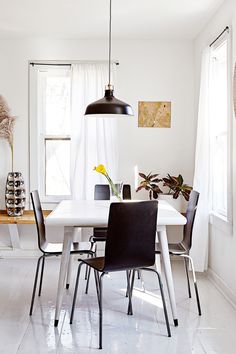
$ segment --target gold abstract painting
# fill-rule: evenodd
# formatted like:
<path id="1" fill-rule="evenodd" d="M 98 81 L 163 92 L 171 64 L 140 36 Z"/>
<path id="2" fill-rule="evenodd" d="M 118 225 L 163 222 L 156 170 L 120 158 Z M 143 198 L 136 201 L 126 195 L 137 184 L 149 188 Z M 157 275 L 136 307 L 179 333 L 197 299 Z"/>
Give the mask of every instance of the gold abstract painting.
<path id="1" fill-rule="evenodd" d="M 171 102 L 155 102 L 139 101 L 138 106 L 138 126 L 141 127 L 149 127 L 166 128 L 170 128 L 171 126 Z"/>

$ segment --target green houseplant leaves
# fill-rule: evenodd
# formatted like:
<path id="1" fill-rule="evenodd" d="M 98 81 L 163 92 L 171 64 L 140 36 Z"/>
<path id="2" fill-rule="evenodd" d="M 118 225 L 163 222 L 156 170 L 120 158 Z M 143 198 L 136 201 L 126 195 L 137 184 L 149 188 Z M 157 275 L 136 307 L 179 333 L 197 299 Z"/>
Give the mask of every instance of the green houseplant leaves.
<path id="1" fill-rule="evenodd" d="M 159 193 L 163 193 L 161 189 L 159 188 L 158 183 L 162 181 L 163 180 L 158 178 L 158 174 L 154 174 L 148 173 L 150 174 L 146 175 L 145 174 L 140 172 L 139 175 L 143 179 L 140 183 L 139 187 L 136 189 L 136 193 L 137 192 L 143 189 L 147 190 L 149 193 L 149 199 L 151 200 L 152 198 L 157 199 Z"/>
<path id="2" fill-rule="evenodd" d="M 176 199 L 181 195 L 183 196 L 186 201 L 188 201 L 192 188 L 192 187 L 184 183 L 184 181 L 182 175 L 175 176 L 168 174 L 167 177 L 163 178 L 158 178 L 159 174 L 152 174 L 151 172 L 147 175 L 143 173 L 140 172 L 139 175 L 143 180 L 140 183 L 136 191 L 137 192 L 143 189 L 147 190 L 149 193 L 149 198 L 152 199 L 152 198 L 156 199 L 158 198 L 158 194 L 163 193 L 163 192 L 159 186 L 159 183 L 162 182 L 164 187 L 168 187 L 170 189 L 169 190 L 168 194 L 173 195 L 173 198 Z"/>
<path id="3" fill-rule="evenodd" d="M 173 198 L 176 199 L 178 198 L 181 193 L 187 202 L 189 200 L 189 196 L 191 192 L 192 188 L 186 184 L 184 184 L 183 178 L 180 174 L 176 177 L 177 176 L 172 176 L 169 174 L 168 173 L 167 177 L 163 178 L 163 186 L 165 186 L 169 187 L 169 194 L 173 194 Z"/>

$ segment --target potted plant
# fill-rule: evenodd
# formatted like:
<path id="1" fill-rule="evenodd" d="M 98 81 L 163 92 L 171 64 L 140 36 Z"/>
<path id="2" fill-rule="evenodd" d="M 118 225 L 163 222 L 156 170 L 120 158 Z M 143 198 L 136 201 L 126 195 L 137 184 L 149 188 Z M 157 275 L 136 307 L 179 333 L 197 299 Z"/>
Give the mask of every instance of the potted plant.
<path id="1" fill-rule="evenodd" d="M 159 174 L 152 174 L 151 171 L 148 175 L 144 175 L 146 174 L 140 172 L 139 175 L 143 179 L 140 183 L 136 191 L 137 192 L 143 189 L 147 190 L 149 193 L 149 199 L 156 199 L 158 198 L 158 194 L 163 193 L 158 184 L 163 180 L 159 178 L 158 177 Z"/>
<path id="2" fill-rule="evenodd" d="M 13 164 L 14 160 L 13 137 L 13 130 L 16 117 L 12 116 L 9 108 L 4 98 L 0 94 L 0 138 L 1 138 L 7 141 L 10 147 L 11 151 L 11 172 L 8 173 L 6 185 L 5 197 L 5 201 L 7 212 L 9 216 L 18 216 L 22 215 L 25 207 L 25 193 L 24 182 L 23 177 L 21 172 L 14 172 Z"/>
<path id="3" fill-rule="evenodd" d="M 11 151 L 11 169 L 13 172 L 13 130 L 15 121 L 15 117 L 10 114 L 10 110 L 4 98 L 0 94 L 0 138 L 2 138 L 6 140 L 9 144 Z"/>
<path id="4" fill-rule="evenodd" d="M 189 199 L 190 194 L 192 189 L 192 187 L 184 183 L 184 181 L 182 175 L 180 174 L 177 176 L 167 174 L 167 177 L 162 178 L 163 184 L 163 188 L 168 187 L 168 191 L 162 195 L 160 199 L 166 200 L 167 201 L 176 209 L 181 212 L 185 212 L 187 207 L 187 202 Z"/>
<path id="5" fill-rule="evenodd" d="M 146 189 L 149 193 L 149 197 L 150 199 L 154 198 L 155 199 L 159 198 L 161 200 L 166 200 L 170 204 L 176 209 L 181 212 L 186 212 L 187 203 L 192 187 L 184 183 L 182 175 L 175 176 L 173 175 L 167 174 L 167 177 L 162 178 L 158 178 L 159 174 L 150 174 L 146 175 L 143 173 L 139 173 L 139 176 L 143 179 L 140 183 L 139 187 L 136 189 L 136 193 L 142 189 Z M 161 182 L 164 189 L 167 187 L 170 189 L 167 192 L 163 191 L 159 186 Z"/>
<path id="6" fill-rule="evenodd" d="M 188 201 L 192 188 L 193 187 L 186 185 L 188 184 L 184 184 L 184 181 L 182 175 L 174 176 L 168 174 L 167 177 L 166 177 L 162 179 L 163 183 L 163 186 L 167 186 L 169 189 L 169 194 L 173 195 L 173 198 L 176 199 L 180 196 L 178 195 L 182 195 L 186 201 Z"/>

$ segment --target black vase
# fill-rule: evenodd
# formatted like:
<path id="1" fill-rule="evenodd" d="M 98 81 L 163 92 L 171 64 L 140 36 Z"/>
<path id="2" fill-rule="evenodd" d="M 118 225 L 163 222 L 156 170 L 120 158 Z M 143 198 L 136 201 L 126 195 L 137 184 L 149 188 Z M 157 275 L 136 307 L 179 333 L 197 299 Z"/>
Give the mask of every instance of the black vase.
<path id="1" fill-rule="evenodd" d="M 23 215 L 23 212 L 25 208 L 25 200 L 26 202 L 25 193 L 25 189 L 24 180 L 21 172 L 9 172 L 7 178 L 5 194 L 5 202 L 7 213 L 10 216 L 19 216 Z"/>

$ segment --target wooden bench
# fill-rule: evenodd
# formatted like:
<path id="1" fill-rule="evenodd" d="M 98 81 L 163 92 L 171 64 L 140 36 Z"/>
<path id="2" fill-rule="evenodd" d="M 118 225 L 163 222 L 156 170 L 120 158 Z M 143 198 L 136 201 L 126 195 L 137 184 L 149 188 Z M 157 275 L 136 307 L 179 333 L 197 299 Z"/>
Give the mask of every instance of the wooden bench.
<path id="1" fill-rule="evenodd" d="M 11 240 L 12 248 L 20 248 L 20 241 L 17 224 L 18 225 L 27 224 L 35 224 L 35 219 L 33 210 L 24 210 L 24 214 L 22 216 L 16 217 L 12 216 L 8 216 L 6 210 L 0 210 L 0 225 L 4 225 L 2 224 L 8 225 Z M 51 211 L 52 210 L 45 210 L 43 211 L 44 217 L 45 217 L 49 215 Z"/>
<path id="2" fill-rule="evenodd" d="M 18 217 L 10 216 L 9 217 L 6 211 L 7 210 L 0 210 L 0 224 L 33 224 L 35 223 L 35 219 L 33 210 L 25 210 L 23 215 Z M 52 210 L 45 210 L 43 211 L 44 217 L 45 217 L 49 215 L 51 211 Z"/>

